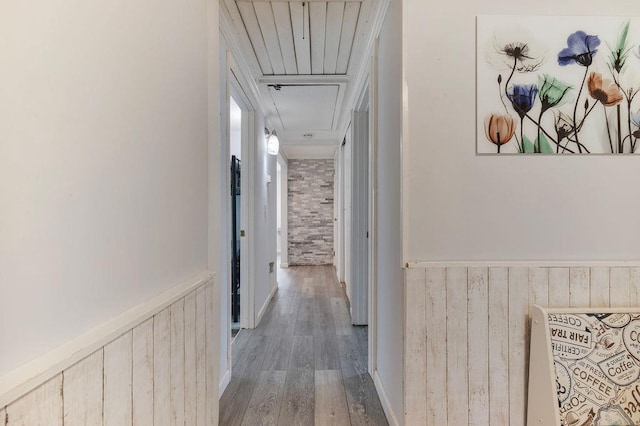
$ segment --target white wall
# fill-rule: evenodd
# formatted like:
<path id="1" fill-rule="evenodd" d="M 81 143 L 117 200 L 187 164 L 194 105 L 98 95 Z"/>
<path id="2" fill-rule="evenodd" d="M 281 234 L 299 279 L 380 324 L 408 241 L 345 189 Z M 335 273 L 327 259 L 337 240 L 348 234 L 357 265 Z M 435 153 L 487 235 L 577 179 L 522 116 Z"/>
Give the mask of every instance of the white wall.
<path id="1" fill-rule="evenodd" d="M 184 3 L 175 1 L 57 1 L 36 0 L 28 3 L 1 2 L 0 7 L 0 203 L 0 344 L 0 376 L 9 371 L 207 269 L 208 244 L 208 83 L 208 53 L 217 56 L 216 45 L 208 47 L 207 16 L 217 18 L 217 11 L 209 11 L 205 0 Z"/>
<path id="2" fill-rule="evenodd" d="M 636 237 L 640 232 L 640 223 L 637 219 L 640 202 L 636 185 L 626 185 L 640 178 L 636 158 L 607 156 L 545 157 L 477 157 L 475 151 L 475 16 L 479 14 L 516 14 L 607 15 L 632 16 L 638 12 L 637 2 L 626 0 L 614 2 L 581 2 L 577 0 L 525 2 L 494 0 L 482 2 L 456 0 L 448 2 L 406 0 L 404 25 L 405 77 L 408 130 L 404 150 L 406 181 L 404 200 L 405 216 L 406 261 L 441 260 L 624 260 L 640 258 L 640 248 Z"/>
<path id="3" fill-rule="evenodd" d="M 269 263 L 274 261 L 274 268 L 277 256 L 276 241 L 277 229 L 276 216 L 277 172 L 276 168 L 277 157 L 266 153 L 266 140 L 264 135 L 265 121 L 263 115 L 257 112 L 256 117 L 255 165 L 254 169 L 255 201 L 255 208 L 253 240 L 255 246 L 254 253 L 255 259 L 254 263 L 255 291 L 255 309 L 256 315 L 260 315 L 273 289 L 277 284 L 275 271 L 269 274 Z M 267 184 L 268 176 L 272 182 Z"/>
<path id="4" fill-rule="evenodd" d="M 400 422 L 403 410 L 402 358 L 403 338 L 403 280 L 401 250 L 402 246 L 401 231 L 401 144 L 402 140 L 401 91 L 401 80 L 402 4 L 400 0 L 391 1 L 379 40 L 377 117 L 378 121 L 377 152 L 375 156 L 377 189 L 376 206 L 376 222 L 377 254 L 374 260 L 377 264 L 377 301 L 378 305 L 377 342 L 377 364 L 378 374 L 395 416 Z"/>

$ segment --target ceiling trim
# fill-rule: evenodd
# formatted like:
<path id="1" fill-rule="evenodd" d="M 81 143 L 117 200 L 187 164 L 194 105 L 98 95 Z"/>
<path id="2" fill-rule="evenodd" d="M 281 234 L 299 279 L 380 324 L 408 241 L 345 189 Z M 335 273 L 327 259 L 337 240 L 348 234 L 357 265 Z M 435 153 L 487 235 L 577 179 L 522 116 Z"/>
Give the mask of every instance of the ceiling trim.
<path id="1" fill-rule="evenodd" d="M 366 111 L 370 106 L 370 87 L 369 89 L 370 81 L 370 76 L 368 75 L 364 82 L 362 89 L 358 98 L 356 102 L 354 110 L 357 111 Z"/>
<path id="2" fill-rule="evenodd" d="M 247 92 L 243 86 L 244 86 L 242 75 L 238 76 L 237 67 L 233 58 L 233 55 L 229 52 L 228 64 L 229 64 L 228 68 L 230 72 L 228 78 L 228 94 L 231 95 L 243 110 L 256 110 L 256 102 Z"/>
<path id="3" fill-rule="evenodd" d="M 243 49 L 252 49 L 250 42 L 245 32 L 239 30 L 238 23 L 242 23 L 238 10 L 232 0 L 225 0 L 220 4 L 226 6 L 221 8 L 219 23 L 222 36 L 229 49 L 234 62 L 233 71 L 241 86 L 254 105 L 255 109 L 265 116 L 269 108 L 264 103 L 260 87 L 256 82 L 256 77 L 262 74 L 256 59 L 251 62 L 251 55 L 242 55 Z"/>
<path id="4" fill-rule="evenodd" d="M 350 79 L 348 76 L 334 75 L 282 75 L 280 76 L 265 76 L 258 78 L 258 83 L 268 85 L 325 85 L 344 84 L 349 83 Z"/>
<path id="5" fill-rule="evenodd" d="M 339 126 L 341 114 L 342 114 L 345 107 L 346 106 L 344 102 L 347 90 L 348 92 L 349 85 L 345 84 L 340 84 L 338 94 L 336 101 L 336 103 L 332 125 L 332 129 L 338 131 L 340 130 Z"/>
<path id="6" fill-rule="evenodd" d="M 349 88 L 349 92 L 345 96 L 344 106 L 347 111 L 356 107 L 357 100 L 360 98 L 369 78 L 371 59 L 375 43 L 378 38 L 391 0 L 378 0 L 376 3 L 376 8 L 371 16 L 375 17 L 375 21 L 372 24 L 367 38 L 359 45 L 353 55 L 357 55 L 361 58 L 361 62 L 357 64 L 350 64 L 349 74 L 354 76 Z M 351 118 L 350 114 L 344 114 L 341 121 L 337 126 L 340 135 L 346 135 Z M 355 70 L 351 66 L 358 66 Z M 354 46 L 355 51 L 357 46 Z"/>

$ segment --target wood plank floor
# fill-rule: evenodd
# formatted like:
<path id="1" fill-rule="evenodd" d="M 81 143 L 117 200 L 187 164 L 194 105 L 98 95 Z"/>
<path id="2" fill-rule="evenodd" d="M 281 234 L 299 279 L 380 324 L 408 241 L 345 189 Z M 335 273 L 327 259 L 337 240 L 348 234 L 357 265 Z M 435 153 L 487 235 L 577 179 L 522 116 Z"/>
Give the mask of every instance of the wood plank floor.
<path id="1" fill-rule="evenodd" d="M 220 425 L 302 425 L 388 425 L 372 380 L 367 371 L 367 327 L 352 327 L 344 292 L 338 283 L 333 266 L 304 266 L 278 270 L 279 289 L 259 325 L 255 330 L 241 330 L 232 345 L 233 357 L 232 379 L 220 401 Z"/>

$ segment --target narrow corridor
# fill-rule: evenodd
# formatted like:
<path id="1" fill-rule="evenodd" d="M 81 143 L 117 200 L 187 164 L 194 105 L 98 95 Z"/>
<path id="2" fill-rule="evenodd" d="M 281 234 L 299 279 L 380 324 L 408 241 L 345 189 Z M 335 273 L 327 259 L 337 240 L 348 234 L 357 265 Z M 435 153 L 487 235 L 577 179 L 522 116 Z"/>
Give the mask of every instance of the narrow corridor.
<path id="1" fill-rule="evenodd" d="M 233 344 L 233 360 L 232 379 L 220 401 L 220 422 L 221 426 L 234 425 L 364 425 L 388 425 L 372 380 L 367 371 L 367 328 L 351 326 L 346 297 L 338 282 L 333 266 L 305 266 L 279 270 L 279 289 L 257 328 L 253 330 L 241 330 Z"/>

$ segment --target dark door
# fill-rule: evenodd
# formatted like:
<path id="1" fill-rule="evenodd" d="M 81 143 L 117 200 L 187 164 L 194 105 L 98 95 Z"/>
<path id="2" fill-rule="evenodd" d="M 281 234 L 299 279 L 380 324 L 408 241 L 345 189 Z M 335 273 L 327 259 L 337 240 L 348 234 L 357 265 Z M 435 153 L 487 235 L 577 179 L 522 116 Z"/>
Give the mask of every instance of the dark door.
<path id="1" fill-rule="evenodd" d="M 241 161 L 234 155 L 231 160 L 231 228 L 232 226 L 231 239 L 232 261 L 231 268 L 231 299 L 232 329 L 239 329 L 240 315 L 240 267 L 241 263 L 240 252 L 241 224 Z"/>

